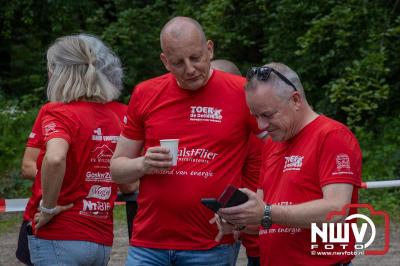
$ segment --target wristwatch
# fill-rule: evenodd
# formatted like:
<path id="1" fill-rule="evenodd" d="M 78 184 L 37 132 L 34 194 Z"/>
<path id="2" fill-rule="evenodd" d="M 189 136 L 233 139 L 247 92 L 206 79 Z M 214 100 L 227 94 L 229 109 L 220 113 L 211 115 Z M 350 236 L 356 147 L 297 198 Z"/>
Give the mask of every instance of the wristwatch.
<path id="1" fill-rule="evenodd" d="M 265 204 L 263 217 L 262 217 L 261 221 L 261 225 L 264 229 L 268 229 L 272 226 L 271 211 L 271 205 L 267 204 Z"/>
<path id="2" fill-rule="evenodd" d="M 57 210 L 57 208 L 56 207 L 52 208 L 48 208 L 44 207 L 41 205 L 40 204 L 39 209 L 40 211 L 47 214 L 55 214 Z"/>

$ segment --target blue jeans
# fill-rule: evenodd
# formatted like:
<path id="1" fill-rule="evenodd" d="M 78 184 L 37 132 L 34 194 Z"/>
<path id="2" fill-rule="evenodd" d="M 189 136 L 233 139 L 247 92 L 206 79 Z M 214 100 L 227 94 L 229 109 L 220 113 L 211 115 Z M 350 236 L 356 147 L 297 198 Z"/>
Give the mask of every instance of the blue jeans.
<path id="1" fill-rule="evenodd" d="M 76 266 L 83 265 L 88 266 L 107 265 L 110 257 L 111 247 L 91 242 L 85 241 L 50 240 L 41 239 L 36 237 L 33 235 L 29 235 L 28 238 L 29 249 L 32 263 L 36 266 L 58 265 L 59 266 L 63 265 L 68 266 Z"/>
<path id="2" fill-rule="evenodd" d="M 233 260 L 231 265 L 236 265 L 240 250 L 241 245 L 241 241 L 237 240 L 239 241 L 236 241 L 233 245 L 234 251 L 234 255 Z"/>
<path id="3" fill-rule="evenodd" d="M 232 266 L 233 264 L 235 248 L 235 244 L 227 245 L 229 244 L 223 244 L 208 250 L 172 250 L 156 249 L 139 247 L 129 246 L 126 266 L 185 266 L 189 265 L 194 266 Z"/>

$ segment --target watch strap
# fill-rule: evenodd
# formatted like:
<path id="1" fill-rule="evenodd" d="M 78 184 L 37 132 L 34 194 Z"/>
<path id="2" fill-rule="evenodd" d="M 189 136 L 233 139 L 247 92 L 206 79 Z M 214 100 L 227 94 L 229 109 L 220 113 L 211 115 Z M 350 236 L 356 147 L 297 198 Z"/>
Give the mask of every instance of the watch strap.
<path id="1" fill-rule="evenodd" d="M 271 205 L 267 204 L 264 207 L 264 211 L 263 216 L 261 220 L 261 224 L 264 229 L 268 229 L 270 228 L 272 224 L 271 211 Z"/>
<path id="2" fill-rule="evenodd" d="M 266 204 L 264 208 L 264 216 L 268 216 L 271 217 L 271 206 L 272 205 Z"/>

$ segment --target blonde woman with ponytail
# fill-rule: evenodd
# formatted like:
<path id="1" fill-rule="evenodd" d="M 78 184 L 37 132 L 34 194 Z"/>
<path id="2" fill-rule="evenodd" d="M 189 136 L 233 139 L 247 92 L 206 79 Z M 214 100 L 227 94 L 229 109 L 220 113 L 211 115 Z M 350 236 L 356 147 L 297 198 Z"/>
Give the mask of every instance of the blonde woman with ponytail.
<path id="1" fill-rule="evenodd" d="M 47 63 L 49 78 L 47 93 L 50 102 L 57 102 L 45 110 L 41 123 L 43 135 L 43 143 L 37 160 L 38 170 L 34 182 L 41 187 L 41 191 L 32 195 L 29 207 L 33 216 L 32 227 L 28 232 L 28 241 L 32 264 L 37 265 L 108 265 L 113 239 L 113 208 L 117 193 L 117 185 L 112 182 L 109 168 L 110 160 L 120 133 L 120 121 L 126 110 L 126 106 L 112 101 L 119 97 L 122 86 L 122 70 L 120 60 L 104 43 L 94 36 L 81 34 L 58 38 L 47 52 Z"/>

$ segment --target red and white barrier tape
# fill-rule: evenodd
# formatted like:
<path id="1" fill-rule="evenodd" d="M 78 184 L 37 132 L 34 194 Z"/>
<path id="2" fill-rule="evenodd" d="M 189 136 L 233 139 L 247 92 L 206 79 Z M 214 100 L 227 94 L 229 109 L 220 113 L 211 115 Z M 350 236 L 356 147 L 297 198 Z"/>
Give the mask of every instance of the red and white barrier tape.
<path id="1" fill-rule="evenodd" d="M 362 188 L 366 189 L 381 188 L 399 187 L 400 187 L 400 180 L 390 180 L 386 181 L 378 181 L 362 182 L 361 187 Z"/>
<path id="2" fill-rule="evenodd" d="M 25 211 L 26 206 L 29 199 L 27 198 L 23 199 L 0 199 L 0 213 L 7 212 L 21 212 Z M 126 203 L 124 202 L 115 202 L 115 205 L 123 205 Z"/>
<path id="3" fill-rule="evenodd" d="M 24 211 L 27 203 L 29 199 L 0 199 L 0 213 L 5 212 L 19 212 Z M 361 187 L 362 188 L 366 189 L 381 188 L 400 187 L 400 180 L 389 180 L 387 181 L 378 181 L 362 182 Z M 126 203 L 122 201 L 117 201 L 119 202 L 115 202 L 115 205 L 122 205 Z"/>
<path id="4" fill-rule="evenodd" d="M 29 199 L 0 199 L 0 213 L 3 212 L 17 212 L 24 211 L 26 206 Z"/>

